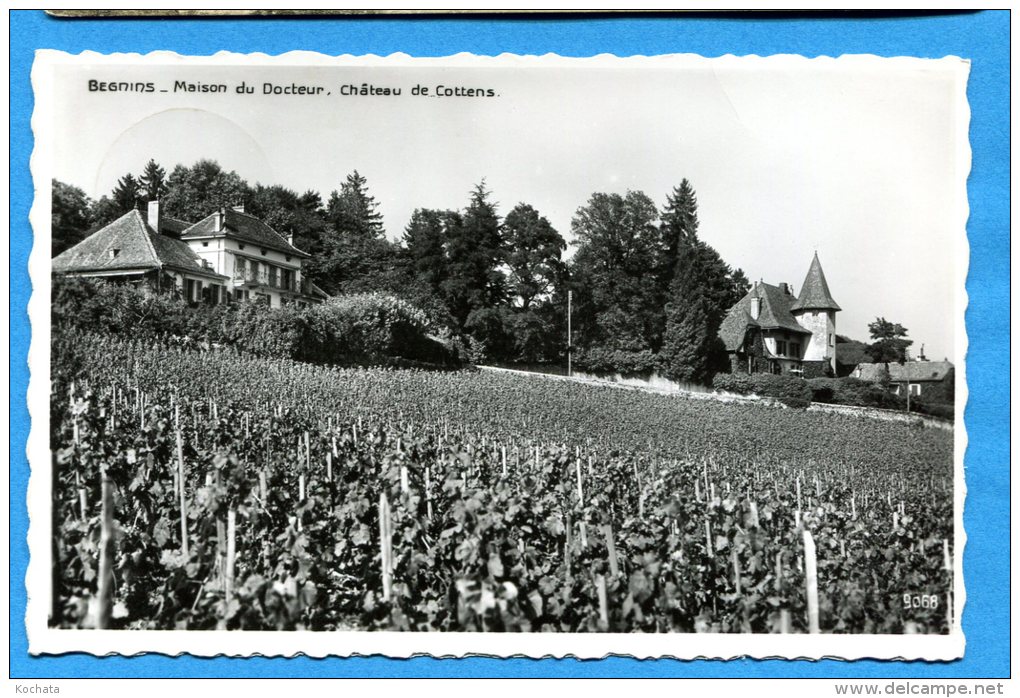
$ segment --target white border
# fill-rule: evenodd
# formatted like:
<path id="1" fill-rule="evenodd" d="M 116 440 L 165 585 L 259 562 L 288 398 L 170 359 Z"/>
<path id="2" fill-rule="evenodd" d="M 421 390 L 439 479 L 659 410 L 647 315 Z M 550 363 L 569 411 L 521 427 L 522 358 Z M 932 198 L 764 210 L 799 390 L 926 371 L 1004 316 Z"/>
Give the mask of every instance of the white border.
<path id="1" fill-rule="evenodd" d="M 32 470 L 28 490 L 30 562 L 25 582 L 29 594 L 25 621 L 31 654 L 86 652 L 98 655 L 152 653 L 205 656 L 384 656 L 404 658 L 424 654 L 438 657 L 499 656 L 599 658 L 615 654 L 643 658 L 804 658 L 952 660 L 963 656 L 965 642 L 960 623 L 966 598 L 962 566 L 964 544 L 963 509 L 965 494 L 963 462 L 967 439 L 962 417 L 967 398 L 964 358 L 968 343 L 964 319 L 967 300 L 965 286 L 969 257 L 966 224 L 969 211 L 965 189 L 972 159 L 968 136 L 970 111 L 965 95 L 970 62 L 956 57 L 932 60 L 903 57 L 852 56 L 809 58 L 791 55 L 706 58 L 690 54 L 623 58 L 605 54 L 589 58 L 503 55 L 490 58 L 463 53 L 443 58 L 414 58 L 404 54 L 333 57 L 309 52 L 290 52 L 278 56 L 221 52 L 209 57 L 188 57 L 169 52 L 106 55 L 89 51 L 74 55 L 52 50 L 39 50 L 31 72 L 36 104 L 31 123 L 36 142 L 31 161 L 36 194 L 30 215 L 36 243 L 28 260 L 33 292 L 28 308 L 32 329 L 28 402 L 32 422 L 27 451 Z M 619 66 L 672 70 L 707 66 L 745 69 L 809 63 L 838 63 L 840 68 L 854 69 L 888 65 L 955 70 L 957 85 L 958 190 L 956 260 L 956 386 L 954 598 L 954 631 L 946 636 L 907 635 L 581 634 L 330 632 L 144 631 L 69 630 L 48 628 L 51 470 L 49 466 L 50 229 L 52 141 L 49 137 L 54 116 L 48 79 L 53 66 L 74 64 L 199 65 L 490 67 L 518 66 L 544 69 Z"/>

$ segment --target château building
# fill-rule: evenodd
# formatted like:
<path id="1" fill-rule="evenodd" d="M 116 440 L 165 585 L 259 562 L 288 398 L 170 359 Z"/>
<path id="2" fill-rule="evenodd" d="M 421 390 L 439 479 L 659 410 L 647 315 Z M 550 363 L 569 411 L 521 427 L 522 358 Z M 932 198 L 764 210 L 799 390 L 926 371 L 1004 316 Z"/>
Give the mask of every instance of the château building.
<path id="1" fill-rule="evenodd" d="M 788 282 L 774 285 L 756 281 L 746 295 L 729 310 L 721 325 L 719 333 L 730 360 L 730 370 L 735 373 L 790 373 L 807 377 L 834 375 L 836 352 L 836 315 L 841 309 L 832 296 L 816 252 L 798 296 Z"/>

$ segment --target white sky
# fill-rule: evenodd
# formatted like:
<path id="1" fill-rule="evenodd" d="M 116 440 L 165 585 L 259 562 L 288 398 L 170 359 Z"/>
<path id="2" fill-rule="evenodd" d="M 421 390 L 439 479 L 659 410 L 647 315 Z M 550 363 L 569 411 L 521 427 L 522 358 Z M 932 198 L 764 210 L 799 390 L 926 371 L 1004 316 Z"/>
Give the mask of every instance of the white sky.
<path id="1" fill-rule="evenodd" d="M 533 61 L 529 67 L 326 67 L 97 66 L 59 68 L 54 85 L 54 176 L 96 197 L 110 191 L 118 177 L 154 158 L 167 169 L 208 157 L 250 181 L 330 193 L 353 168 L 366 175 L 390 236 L 398 239 L 414 208 L 462 208 L 474 183 L 485 177 L 503 215 L 520 200 L 532 204 L 569 240 L 571 215 L 595 192 L 646 191 L 661 207 L 670 189 L 687 176 L 697 190 L 702 237 L 732 266 L 743 268 L 750 279 L 792 283 L 798 292 L 817 249 L 833 295 L 844 311 L 837 316 L 838 332 L 867 341 L 867 323 L 879 315 L 903 324 L 931 359 L 953 358 L 962 164 L 958 159 L 958 75 L 951 62 L 799 61 L 794 69 L 773 60 L 743 59 L 725 64 L 703 62 L 679 70 L 678 64 L 552 67 Z M 492 88 L 500 95 L 492 99 L 411 97 L 415 84 Z M 150 80 L 171 92 L 151 94 L 88 92 L 88 80 Z M 330 96 L 262 96 L 265 81 L 325 86 Z M 337 93 L 343 84 L 403 87 L 401 97 L 342 97 Z M 228 94 L 172 93 L 174 79 L 229 84 Z M 254 95 L 239 97 L 233 88 L 243 80 L 257 88 Z"/>

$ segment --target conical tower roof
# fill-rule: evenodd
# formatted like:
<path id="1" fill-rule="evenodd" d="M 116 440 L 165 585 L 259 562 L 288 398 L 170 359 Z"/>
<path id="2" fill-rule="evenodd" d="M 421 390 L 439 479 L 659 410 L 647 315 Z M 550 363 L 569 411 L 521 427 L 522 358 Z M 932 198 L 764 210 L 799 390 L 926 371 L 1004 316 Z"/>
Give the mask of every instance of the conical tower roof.
<path id="1" fill-rule="evenodd" d="M 833 299 L 828 286 L 816 251 L 797 300 L 791 305 L 791 311 L 808 310 L 841 310 L 840 306 Z"/>

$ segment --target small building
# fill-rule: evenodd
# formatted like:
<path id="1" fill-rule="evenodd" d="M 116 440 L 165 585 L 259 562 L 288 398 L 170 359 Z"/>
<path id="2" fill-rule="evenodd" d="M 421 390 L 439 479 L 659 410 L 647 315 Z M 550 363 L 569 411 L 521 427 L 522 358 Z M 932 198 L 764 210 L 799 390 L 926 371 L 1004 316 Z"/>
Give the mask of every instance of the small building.
<path id="1" fill-rule="evenodd" d="M 60 254 L 51 261 L 53 274 L 99 278 L 131 284 L 155 292 L 176 291 L 188 301 L 213 303 L 221 302 L 225 295 L 228 278 L 203 261 L 186 242 L 156 232 L 146 221 L 139 210 L 132 210 Z"/>
<path id="2" fill-rule="evenodd" d="M 890 389 L 897 395 L 906 396 L 908 389 L 911 396 L 924 398 L 939 402 L 952 402 L 953 390 L 955 378 L 955 366 L 947 360 L 941 361 L 930 361 L 922 359 L 901 363 L 862 363 L 853 371 L 852 376 L 862 380 L 879 383 L 886 379 L 886 369 Z"/>
<path id="3" fill-rule="evenodd" d="M 744 297 L 731 308 L 721 324 L 719 334 L 730 360 L 730 370 L 735 373 L 787 373 L 809 377 L 835 374 L 836 366 L 836 315 L 841 309 L 832 296 L 816 252 L 798 296 L 788 282 L 772 285 L 757 281 Z"/>

